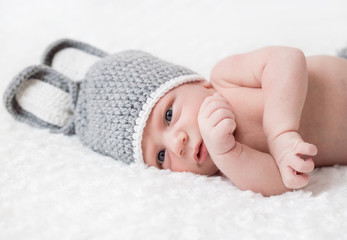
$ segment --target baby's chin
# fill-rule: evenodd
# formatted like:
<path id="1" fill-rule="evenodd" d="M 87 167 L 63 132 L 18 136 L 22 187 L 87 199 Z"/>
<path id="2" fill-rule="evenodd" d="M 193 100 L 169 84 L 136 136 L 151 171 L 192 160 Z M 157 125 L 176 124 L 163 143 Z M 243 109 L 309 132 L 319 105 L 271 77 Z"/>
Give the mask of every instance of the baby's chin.
<path id="1" fill-rule="evenodd" d="M 209 159 L 201 166 L 198 167 L 200 168 L 194 169 L 196 171 L 192 171 L 192 172 L 197 174 L 209 176 L 213 176 L 218 174 L 219 170 L 212 160 L 211 160 L 209 156 L 208 157 Z"/>
<path id="2" fill-rule="evenodd" d="M 210 176 L 214 176 L 218 175 L 220 171 L 219 170 L 218 168 L 214 169 L 210 169 L 203 171 L 191 171 L 191 172 L 199 175 Z"/>

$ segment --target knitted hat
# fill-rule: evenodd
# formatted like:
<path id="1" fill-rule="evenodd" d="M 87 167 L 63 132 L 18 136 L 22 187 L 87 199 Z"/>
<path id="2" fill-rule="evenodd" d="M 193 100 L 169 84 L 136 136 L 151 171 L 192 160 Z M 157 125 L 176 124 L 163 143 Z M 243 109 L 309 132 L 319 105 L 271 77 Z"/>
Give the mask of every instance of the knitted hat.
<path id="1" fill-rule="evenodd" d="M 130 163 L 135 161 L 143 162 L 142 149 L 141 145 L 143 131 L 147 120 L 153 108 L 160 98 L 170 90 L 184 83 L 205 80 L 200 76 L 186 68 L 167 62 L 142 51 L 129 50 L 110 55 L 87 44 L 67 39 L 63 39 L 52 44 L 43 56 L 43 65 L 29 67 L 16 76 L 7 89 L 4 96 L 4 102 L 7 109 L 15 118 L 37 127 L 49 128 L 53 132 L 78 135 L 81 141 L 95 151 L 126 163 Z M 70 113 L 63 124 L 48 122 L 33 113 L 26 110 L 18 103 L 18 95 L 23 95 L 23 83 L 33 79 L 37 82 L 44 82 L 62 90 L 70 97 L 69 103 L 65 105 L 64 113 Z M 58 72 L 51 66 L 54 56 L 64 48 L 74 48 L 99 57 L 101 59 L 91 66 L 83 79 L 74 82 L 66 76 Z M 60 98 L 53 94 L 52 99 Z"/>

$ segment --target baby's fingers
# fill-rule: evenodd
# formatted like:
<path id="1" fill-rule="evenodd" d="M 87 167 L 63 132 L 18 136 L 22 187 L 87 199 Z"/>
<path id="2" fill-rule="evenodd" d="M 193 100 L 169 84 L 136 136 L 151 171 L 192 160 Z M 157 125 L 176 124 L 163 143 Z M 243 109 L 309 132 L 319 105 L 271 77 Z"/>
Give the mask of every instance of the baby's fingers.
<path id="1" fill-rule="evenodd" d="M 295 171 L 295 170 L 288 166 L 281 172 L 283 182 L 285 186 L 291 189 L 298 189 L 304 187 L 308 184 L 310 177 L 308 174 L 303 173 L 299 173 Z"/>
<path id="2" fill-rule="evenodd" d="M 218 95 L 215 94 L 215 95 L 207 97 L 202 104 L 199 111 L 199 116 L 201 117 L 208 118 L 217 111 L 221 109 L 224 109 L 224 112 L 227 113 L 228 117 L 235 118 L 233 113 L 231 110 L 230 105 L 227 103 L 219 99 Z"/>
<path id="3" fill-rule="evenodd" d="M 288 162 L 288 164 L 291 168 L 297 172 L 302 173 L 308 173 L 312 171 L 313 171 L 314 167 L 314 163 L 312 159 L 313 158 L 309 158 L 305 160 L 301 158 L 298 156 L 291 158 Z"/>
<path id="4" fill-rule="evenodd" d="M 220 135 L 233 134 L 234 131 L 236 127 L 236 124 L 234 120 L 230 118 L 226 118 L 222 119 L 214 126 L 216 130 L 220 132 Z"/>
<path id="5" fill-rule="evenodd" d="M 316 146 L 315 145 L 304 142 L 298 142 L 298 143 L 295 147 L 295 152 L 300 156 L 304 155 L 309 156 L 313 156 L 317 155 L 318 151 Z"/>
<path id="6" fill-rule="evenodd" d="M 235 122 L 234 119 L 234 114 L 230 111 L 228 109 L 222 108 L 218 108 L 220 109 L 216 109 L 209 117 L 211 123 L 214 127 L 219 124 L 222 120 L 226 119 L 230 119 L 231 121 Z"/>

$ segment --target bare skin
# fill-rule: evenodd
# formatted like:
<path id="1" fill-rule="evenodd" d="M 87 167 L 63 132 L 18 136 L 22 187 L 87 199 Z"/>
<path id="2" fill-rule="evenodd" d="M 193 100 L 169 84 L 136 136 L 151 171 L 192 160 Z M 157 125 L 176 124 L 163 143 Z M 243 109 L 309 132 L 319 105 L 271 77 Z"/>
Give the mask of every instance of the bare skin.
<path id="1" fill-rule="evenodd" d="M 308 71 L 308 90 L 304 107 L 302 113 L 300 124 L 299 133 L 305 141 L 315 144 L 319 150 L 317 155 L 314 158 L 315 167 L 328 166 L 335 164 L 347 165 L 347 123 L 347 61 L 340 58 L 329 56 L 314 56 L 306 58 Z M 263 128 L 263 113 L 264 103 L 262 89 L 235 88 L 224 85 L 222 87 L 217 84 L 212 84 L 229 102 L 236 117 L 237 121 L 237 128 L 235 132 L 235 138 L 240 142 L 260 151 L 269 152 Z M 215 71 L 214 76 L 219 74 Z M 217 79 L 217 76 L 212 77 Z"/>
<path id="2" fill-rule="evenodd" d="M 338 164 L 347 164 L 347 124 L 345 120 L 347 116 L 347 96 L 346 92 L 347 74 L 347 61 L 339 58 L 327 56 L 318 56 L 305 58 L 300 50 L 289 48 L 274 47 L 261 49 L 248 53 L 229 57 L 219 62 L 212 71 L 211 78 L 212 88 L 205 85 L 202 90 L 207 89 L 203 99 L 196 103 L 195 110 L 200 103 L 199 111 L 190 116 L 198 119 L 197 124 L 200 131 L 196 135 L 202 138 L 208 152 L 206 163 L 210 163 L 211 172 L 215 171 L 216 167 L 237 186 L 241 189 L 259 192 L 265 195 L 273 195 L 282 193 L 291 189 L 300 188 L 308 184 L 310 172 L 316 167 Z M 148 133 L 156 126 L 150 116 L 144 134 L 144 159 L 149 166 L 158 165 L 156 158 L 148 154 L 148 148 L 152 143 L 155 136 L 147 137 Z M 165 169 L 166 160 L 179 162 L 183 165 L 187 162 L 194 162 L 193 150 L 189 150 L 190 141 L 186 139 L 186 143 L 177 148 L 184 149 L 186 153 L 191 152 L 191 157 L 181 156 L 171 157 L 166 153 L 167 157 L 162 165 Z M 170 141 L 162 143 L 161 148 L 170 149 Z M 179 168 L 179 171 L 191 171 L 190 166 Z M 168 93 L 179 91 L 187 85 L 182 85 Z M 177 131 L 187 132 L 185 128 L 180 128 L 175 126 Z M 153 110 L 151 116 L 156 112 L 156 106 Z M 156 131 L 157 135 L 161 135 L 161 131 Z M 191 172 L 199 173 L 199 169 Z M 174 125 L 169 128 L 174 131 Z M 156 105 L 160 106 L 161 99 Z M 185 161 L 180 160 L 184 157 Z"/>

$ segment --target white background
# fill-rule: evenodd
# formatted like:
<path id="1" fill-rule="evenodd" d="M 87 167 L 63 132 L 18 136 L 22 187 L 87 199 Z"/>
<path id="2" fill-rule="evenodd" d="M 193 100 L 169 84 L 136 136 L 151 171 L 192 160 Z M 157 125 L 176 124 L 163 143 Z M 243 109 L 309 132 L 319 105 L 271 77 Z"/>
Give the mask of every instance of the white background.
<path id="1" fill-rule="evenodd" d="M 13 120 L 1 104 L 0 111 L 0 239 L 323 239 L 344 239 L 347 233 L 347 168 L 338 166 L 315 170 L 310 185 L 303 190 L 265 199 L 260 195 L 237 190 L 232 184 L 219 178 L 208 178 L 191 174 L 182 174 L 124 165 L 112 159 L 94 153 L 80 144 L 77 138 L 51 134 L 46 130 L 35 129 Z M 182 0 L 172 1 L 150 0 L 116 1 L 107 0 L 39 1 L 0 0 L 0 90 L 2 94 L 12 77 L 27 66 L 39 63 L 42 52 L 48 44 L 60 38 L 68 37 L 89 43 L 111 53 L 126 49 L 141 49 L 178 64 L 187 66 L 208 78 L 210 69 L 221 58 L 234 53 L 242 52 L 269 45 L 287 45 L 300 48 L 307 54 L 333 54 L 347 44 L 347 2 L 342 0 L 310 1 L 295 0 L 291 1 L 245 1 L 209 0 L 192 1 Z"/>

